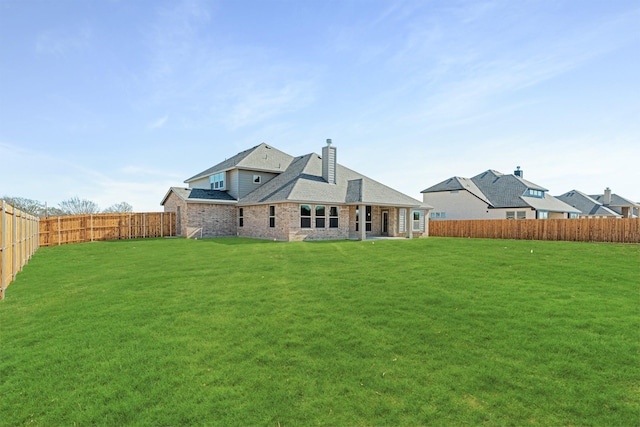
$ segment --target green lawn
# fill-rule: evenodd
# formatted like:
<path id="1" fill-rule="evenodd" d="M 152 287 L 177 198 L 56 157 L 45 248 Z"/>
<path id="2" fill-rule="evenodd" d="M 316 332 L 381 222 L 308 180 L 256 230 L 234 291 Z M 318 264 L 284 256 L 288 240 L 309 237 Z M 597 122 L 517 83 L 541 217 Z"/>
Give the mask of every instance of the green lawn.
<path id="1" fill-rule="evenodd" d="M 640 245 L 431 238 L 407 240 L 286 243 L 237 239 L 186 240 L 166 239 L 88 243 L 39 249 L 0 302 L 0 425 L 255 425 L 275 426 L 324 425 L 564 425 L 631 426 L 640 424 Z"/>

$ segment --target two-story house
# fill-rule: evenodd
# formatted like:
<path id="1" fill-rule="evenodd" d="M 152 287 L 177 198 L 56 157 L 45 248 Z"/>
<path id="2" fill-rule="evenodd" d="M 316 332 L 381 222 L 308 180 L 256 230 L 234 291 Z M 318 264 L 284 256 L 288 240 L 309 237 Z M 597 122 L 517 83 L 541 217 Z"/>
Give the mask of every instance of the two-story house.
<path id="1" fill-rule="evenodd" d="M 337 149 L 328 139 L 321 156 L 314 153 L 294 157 L 264 143 L 242 152 L 186 180 L 187 188 L 171 187 L 161 202 L 166 212 L 176 212 L 178 234 L 187 237 L 206 237 L 239 236 L 283 241 L 337 239 L 364 239 L 377 236 L 400 237 L 426 237 L 428 233 L 428 205 L 345 167 L 337 163 Z"/>
<path id="2" fill-rule="evenodd" d="M 573 207 L 550 195 L 547 189 L 524 179 L 522 170 L 518 167 L 514 174 L 507 175 L 494 170 L 488 170 L 471 178 L 453 177 L 441 182 L 422 191 L 424 203 L 433 206 L 430 220 L 493 219 L 527 219 L 572 218 L 577 217 L 580 211 Z"/>

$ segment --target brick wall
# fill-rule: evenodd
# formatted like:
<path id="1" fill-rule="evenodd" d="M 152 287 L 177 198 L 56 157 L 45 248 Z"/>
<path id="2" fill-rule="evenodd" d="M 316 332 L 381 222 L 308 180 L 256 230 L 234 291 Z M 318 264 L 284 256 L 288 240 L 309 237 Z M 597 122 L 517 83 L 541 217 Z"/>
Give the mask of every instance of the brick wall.
<path id="1" fill-rule="evenodd" d="M 175 193 L 171 192 L 164 204 L 164 212 L 172 212 L 176 213 L 176 236 L 186 236 L 187 232 L 186 230 L 188 213 L 186 207 L 186 203 L 179 197 Z"/>
<path id="2" fill-rule="evenodd" d="M 235 205 L 215 205 L 196 203 L 187 203 L 188 214 L 187 221 L 187 228 L 192 231 L 196 232 L 195 237 L 228 237 L 237 235 L 237 227 L 236 229 L 237 220 L 236 211 L 237 209 Z"/>

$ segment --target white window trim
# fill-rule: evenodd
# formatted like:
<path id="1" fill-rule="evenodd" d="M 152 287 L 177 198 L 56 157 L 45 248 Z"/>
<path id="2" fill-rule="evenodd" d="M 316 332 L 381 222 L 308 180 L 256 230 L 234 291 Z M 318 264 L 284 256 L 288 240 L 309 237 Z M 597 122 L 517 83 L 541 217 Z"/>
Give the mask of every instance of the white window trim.
<path id="1" fill-rule="evenodd" d="M 401 233 L 405 233 L 406 231 L 406 208 L 401 208 L 399 209 L 399 213 L 398 232 Z"/>
<path id="2" fill-rule="evenodd" d="M 412 210 L 411 213 L 411 223 L 412 231 L 415 232 L 424 232 L 425 228 L 424 224 L 425 218 L 425 211 L 421 210 Z M 420 214 L 419 215 L 418 221 L 414 219 L 414 214 L 416 213 Z"/>

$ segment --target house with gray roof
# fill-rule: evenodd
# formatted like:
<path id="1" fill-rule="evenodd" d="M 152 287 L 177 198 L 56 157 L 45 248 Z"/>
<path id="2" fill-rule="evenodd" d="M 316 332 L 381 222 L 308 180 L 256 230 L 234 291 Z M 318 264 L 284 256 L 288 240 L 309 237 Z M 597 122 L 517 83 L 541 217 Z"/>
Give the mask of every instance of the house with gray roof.
<path id="1" fill-rule="evenodd" d="M 428 213 L 430 206 L 337 163 L 337 148 L 328 140 L 320 155 L 313 153 L 294 157 L 264 143 L 242 152 L 186 180 L 187 187 L 171 187 L 161 202 L 166 212 L 176 212 L 178 234 L 185 237 L 204 237 L 237 236 L 285 241 L 302 240 L 354 239 L 362 240 L 372 237 L 426 237 L 428 233 Z"/>
<path id="2" fill-rule="evenodd" d="M 616 212 L 595 199 L 591 196 L 577 190 L 572 190 L 556 197 L 560 200 L 581 211 L 580 212 L 579 217 L 583 217 L 588 218 L 588 217 L 601 218 L 607 217 L 612 218 L 619 218 L 623 216 L 620 213 Z"/>
<path id="3" fill-rule="evenodd" d="M 601 203 L 605 206 L 621 215 L 624 218 L 639 218 L 640 203 L 637 203 L 611 192 L 611 188 L 607 187 L 603 194 L 591 195 L 593 199 Z"/>
<path id="4" fill-rule="evenodd" d="M 577 217 L 581 211 L 548 194 L 547 189 L 523 178 L 523 171 L 518 167 L 514 174 L 503 174 L 494 170 L 488 170 L 471 178 L 453 177 L 441 182 L 422 191 L 424 203 L 433 207 L 430 213 L 430 219 L 437 220 L 480 219 L 529 219 L 570 218 Z"/>

